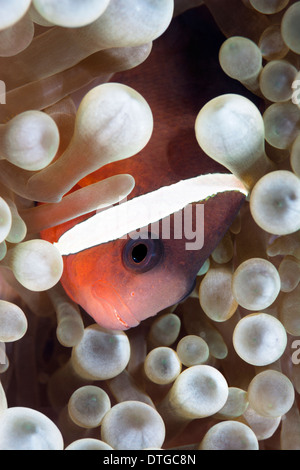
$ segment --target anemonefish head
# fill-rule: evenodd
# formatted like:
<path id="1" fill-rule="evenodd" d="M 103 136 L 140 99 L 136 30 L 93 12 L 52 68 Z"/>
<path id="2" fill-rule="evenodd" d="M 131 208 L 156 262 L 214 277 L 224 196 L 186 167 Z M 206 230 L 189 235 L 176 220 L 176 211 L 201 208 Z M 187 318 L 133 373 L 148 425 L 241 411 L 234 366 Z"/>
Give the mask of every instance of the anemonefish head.
<path id="1" fill-rule="evenodd" d="M 138 325 L 140 321 L 154 315 L 164 308 L 179 302 L 191 292 L 199 268 L 220 240 L 244 199 L 247 191 L 239 180 L 230 174 L 206 174 L 167 186 L 117 205 L 79 221 L 61 227 L 55 244 L 64 257 L 65 268 L 61 282 L 68 294 L 88 312 L 98 323 L 107 328 L 126 329 Z"/>

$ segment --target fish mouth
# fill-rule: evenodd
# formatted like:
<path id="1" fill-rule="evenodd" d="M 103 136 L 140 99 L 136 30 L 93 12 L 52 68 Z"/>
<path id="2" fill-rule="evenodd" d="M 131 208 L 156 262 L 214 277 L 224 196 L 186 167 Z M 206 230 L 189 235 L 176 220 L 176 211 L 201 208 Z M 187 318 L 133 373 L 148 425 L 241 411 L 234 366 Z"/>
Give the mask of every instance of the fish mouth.
<path id="1" fill-rule="evenodd" d="M 102 326 L 109 329 L 125 330 L 138 325 L 139 321 L 133 316 L 130 310 L 112 286 L 103 281 L 98 281 L 91 286 L 91 293 L 97 302 L 96 307 L 92 315 L 96 322 Z"/>

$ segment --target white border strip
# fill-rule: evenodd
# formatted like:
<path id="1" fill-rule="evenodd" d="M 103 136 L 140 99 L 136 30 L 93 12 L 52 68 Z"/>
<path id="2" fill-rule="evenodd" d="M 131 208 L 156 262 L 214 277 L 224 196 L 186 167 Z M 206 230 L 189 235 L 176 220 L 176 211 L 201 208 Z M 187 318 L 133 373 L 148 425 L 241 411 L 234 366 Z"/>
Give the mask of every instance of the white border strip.
<path id="1" fill-rule="evenodd" d="M 202 201 L 219 193 L 230 191 L 238 191 L 247 196 L 248 192 L 240 180 L 231 174 L 216 174 L 201 175 L 190 179 L 183 180 L 171 185 L 137 197 L 97 213 L 88 219 L 76 225 L 62 235 L 55 245 L 62 255 L 74 254 L 89 248 L 118 239 L 133 231 L 158 221 L 172 214 L 181 210 L 190 203 Z"/>

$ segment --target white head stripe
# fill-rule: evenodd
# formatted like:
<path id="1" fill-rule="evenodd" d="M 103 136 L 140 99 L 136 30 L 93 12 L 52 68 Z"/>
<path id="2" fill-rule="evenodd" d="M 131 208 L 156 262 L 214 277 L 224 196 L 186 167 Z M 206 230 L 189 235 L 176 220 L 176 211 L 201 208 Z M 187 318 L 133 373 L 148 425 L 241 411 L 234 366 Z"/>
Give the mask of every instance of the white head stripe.
<path id="1" fill-rule="evenodd" d="M 182 209 L 191 203 L 202 201 L 219 193 L 230 191 L 238 191 L 246 195 L 249 193 L 240 180 L 231 174 L 205 174 L 170 185 L 132 199 L 102 211 L 66 231 L 55 244 L 62 255 L 73 254 L 86 249 L 120 238 L 129 233 L 147 225 L 158 221 Z"/>

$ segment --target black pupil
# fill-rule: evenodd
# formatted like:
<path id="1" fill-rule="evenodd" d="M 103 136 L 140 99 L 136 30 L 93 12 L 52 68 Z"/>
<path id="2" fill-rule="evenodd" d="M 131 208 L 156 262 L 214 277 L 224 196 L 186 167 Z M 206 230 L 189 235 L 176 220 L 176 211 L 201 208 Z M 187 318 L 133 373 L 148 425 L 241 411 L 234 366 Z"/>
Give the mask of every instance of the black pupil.
<path id="1" fill-rule="evenodd" d="M 141 243 L 141 244 L 136 245 L 132 250 L 132 258 L 135 263 L 140 263 L 145 259 L 148 250 L 146 245 Z"/>

